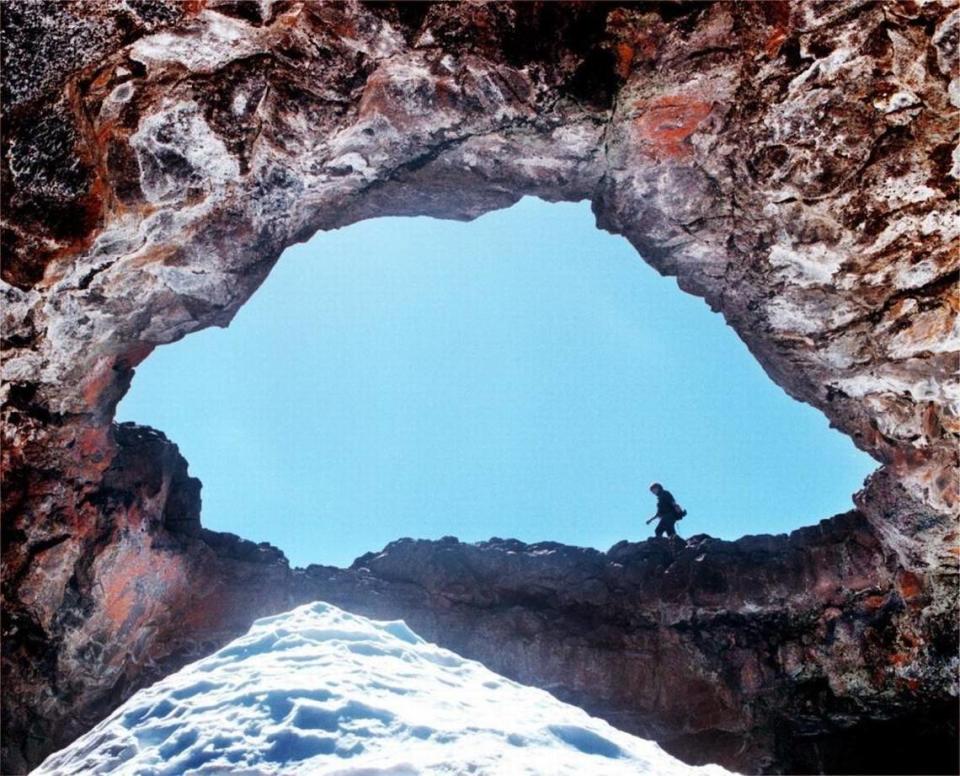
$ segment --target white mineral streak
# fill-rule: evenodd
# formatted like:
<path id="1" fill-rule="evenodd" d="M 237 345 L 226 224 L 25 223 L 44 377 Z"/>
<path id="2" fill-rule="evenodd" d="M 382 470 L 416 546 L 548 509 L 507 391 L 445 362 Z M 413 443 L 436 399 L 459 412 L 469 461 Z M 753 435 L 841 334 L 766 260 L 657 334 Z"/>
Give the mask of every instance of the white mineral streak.
<path id="1" fill-rule="evenodd" d="M 853 377 L 839 379 L 834 384 L 850 397 L 862 398 L 873 394 L 888 395 L 894 399 L 898 394 L 908 393 L 914 400 L 922 401 L 934 400 L 942 396 L 942 384 L 935 379 L 916 379 L 907 374 L 897 374 L 892 368 L 880 367 L 871 374 L 859 374 Z"/>
<path id="2" fill-rule="evenodd" d="M 820 328 L 820 324 L 810 306 L 804 301 L 796 302 L 784 297 L 772 299 L 766 303 L 765 308 L 769 322 L 774 329 L 781 332 L 795 332 L 801 334 L 811 334 L 817 332 Z"/>
<path id="3" fill-rule="evenodd" d="M 181 102 L 141 120 L 139 130 L 130 137 L 130 144 L 137 152 L 141 170 L 140 186 L 149 202 L 169 204 L 185 200 L 188 186 L 202 187 L 208 191 L 221 188 L 239 176 L 239 163 L 228 151 L 223 141 L 205 122 L 196 103 Z M 170 159 L 179 159 L 179 164 L 173 164 Z"/>
<path id="4" fill-rule="evenodd" d="M 210 11 L 203 11 L 197 20 L 195 29 L 182 34 L 163 32 L 142 38 L 130 48 L 130 58 L 149 67 L 174 63 L 196 73 L 207 73 L 216 71 L 232 61 L 249 56 L 262 50 L 257 30 L 240 20 Z"/>
<path id="5" fill-rule="evenodd" d="M 777 268 L 784 278 L 804 287 L 829 283 L 844 261 L 844 255 L 832 250 L 821 244 L 791 248 L 781 244 L 773 246 L 768 255 L 769 262 Z"/>
<path id="6" fill-rule="evenodd" d="M 894 335 L 887 346 L 887 353 L 894 359 L 904 359 L 919 356 L 926 353 L 960 353 L 960 323 L 955 312 L 945 306 L 922 312 L 912 316 L 908 327 Z"/>
<path id="7" fill-rule="evenodd" d="M 101 107 L 99 115 L 99 121 L 105 121 L 115 119 L 118 117 L 125 104 L 129 102 L 134 95 L 136 90 L 134 85 L 129 82 L 124 82 L 117 86 L 113 90 L 105 99 Z"/>

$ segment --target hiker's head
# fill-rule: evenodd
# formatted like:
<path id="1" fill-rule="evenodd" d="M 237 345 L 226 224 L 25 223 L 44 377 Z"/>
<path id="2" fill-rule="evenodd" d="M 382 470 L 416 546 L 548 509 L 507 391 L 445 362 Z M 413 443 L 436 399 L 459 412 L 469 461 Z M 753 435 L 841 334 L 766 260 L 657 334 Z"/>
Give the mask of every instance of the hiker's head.
<path id="1" fill-rule="evenodd" d="M 658 482 L 653 482 L 649 487 L 650 491 L 655 494 L 659 494 L 663 489 L 662 485 Z"/>

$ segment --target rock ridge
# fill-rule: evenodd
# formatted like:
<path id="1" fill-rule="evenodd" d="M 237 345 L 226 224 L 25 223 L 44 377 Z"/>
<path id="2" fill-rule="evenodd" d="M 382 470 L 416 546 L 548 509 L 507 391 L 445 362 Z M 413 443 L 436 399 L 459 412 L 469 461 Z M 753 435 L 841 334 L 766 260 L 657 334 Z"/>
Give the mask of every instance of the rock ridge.
<path id="1" fill-rule="evenodd" d="M 715 762 L 745 772 L 903 772 L 921 763 L 925 772 L 948 772 L 954 747 L 956 698 L 950 690 L 956 661 L 953 612 L 936 605 L 937 588 L 900 566 L 862 514 L 854 510 L 787 534 L 747 536 L 731 542 L 699 534 L 684 540 L 622 541 L 606 550 L 496 538 L 469 545 L 449 536 L 438 540 L 401 539 L 359 558 L 347 569 L 316 565 L 292 569 L 279 549 L 199 527 L 200 489 L 173 443 L 154 430 L 127 423 L 112 427 L 116 453 L 97 493 L 88 498 L 100 519 L 86 527 L 93 534 L 35 543 L 12 584 L 38 593 L 27 610 L 6 610 L 4 648 L 8 667 L 40 649 L 48 656 L 17 678 L 23 695 L 5 695 L 6 742 L 26 741 L 25 749 L 7 749 L 9 762 L 31 762 L 86 730 L 135 690 L 242 634 L 253 619 L 319 599 L 377 619 L 403 619 L 426 637 L 522 682 L 541 686 L 626 730 L 659 741 L 669 752 L 691 763 Z M 851 750 L 850 741 L 866 741 L 887 726 L 925 744 L 924 755 L 877 743 Z M 51 581 L 72 572 L 64 599 L 39 597 L 59 589 Z M 70 544 L 81 541 L 100 549 L 75 562 Z"/>

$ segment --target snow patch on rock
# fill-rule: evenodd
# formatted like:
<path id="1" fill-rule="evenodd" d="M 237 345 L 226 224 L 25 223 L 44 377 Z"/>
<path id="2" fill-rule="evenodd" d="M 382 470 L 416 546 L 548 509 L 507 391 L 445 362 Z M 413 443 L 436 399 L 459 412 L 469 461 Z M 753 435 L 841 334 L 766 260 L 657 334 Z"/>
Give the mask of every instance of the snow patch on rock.
<path id="1" fill-rule="evenodd" d="M 690 767 L 667 755 L 654 743 L 626 734 L 541 690 L 520 685 L 420 638 L 401 621 L 376 622 L 319 602 L 255 622 L 248 633 L 217 652 L 133 696 L 100 725 L 46 761 L 33 774 L 208 774 L 219 773 L 296 774 L 463 774 L 515 776 L 526 774 L 622 776 L 729 773 L 718 766 Z"/>

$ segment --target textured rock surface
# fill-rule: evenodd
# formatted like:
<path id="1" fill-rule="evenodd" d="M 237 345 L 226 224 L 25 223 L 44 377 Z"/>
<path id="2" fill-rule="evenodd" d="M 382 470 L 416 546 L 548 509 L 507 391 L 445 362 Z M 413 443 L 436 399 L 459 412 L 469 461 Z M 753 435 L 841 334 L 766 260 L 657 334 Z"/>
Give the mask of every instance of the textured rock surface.
<path id="1" fill-rule="evenodd" d="M 314 592 L 270 550 L 202 532 L 195 489 L 175 451 L 149 432 L 109 425 L 134 368 L 154 348 L 203 327 L 228 323 L 286 246 L 317 231 L 376 215 L 412 213 L 466 219 L 530 193 L 550 199 L 591 199 L 601 227 L 624 234 L 651 263 L 724 314 L 778 385 L 817 408 L 883 464 L 857 499 L 886 570 L 868 584 L 918 591 L 863 661 L 888 661 L 874 682 L 840 683 L 837 662 L 821 668 L 851 719 L 913 713 L 919 697 L 946 697 L 943 641 L 952 645 L 958 547 L 956 454 L 957 246 L 957 55 L 960 15 L 949 3 L 664 3 L 619 8 L 608 4 L 391 4 L 129 0 L 38 5 L 8 1 L 3 7 L 3 429 L 4 771 L 18 768 L 74 735 L 140 684 L 244 628 L 255 614 L 282 609 Z M 819 696 L 803 701 L 815 728 L 833 708 Z M 761 599 L 787 606 L 773 587 Z"/>
<path id="2" fill-rule="evenodd" d="M 349 570 L 318 566 L 292 571 L 276 549 L 198 528 L 199 491 L 172 444 L 151 430 L 127 424 L 114 428 L 116 452 L 101 489 L 91 500 L 97 510 L 86 545 L 101 548 L 76 561 L 69 553 L 70 541 L 35 549 L 20 585 L 31 611 L 46 613 L 40 622 L 8 615 L 4 645 L 7 675 L 23 695 L 6 695 L 5 742 L 18 744 L 7 752 L 10 770 L 83 732 L 133 690 L 222 645 L 246 629 L 253 618 L 318 599 L 376 618 L 401 618 L 428 637 L 519 681 L 539 685 L 632 733 L 657 740 L 674 755 L 693 763 L 716 762 L 743 772 L 937 773 L 955 771 L 956 699 L 950 690 L 957 664 L 952 610 L 937 615 L 929 582 L 900 568 L 862 516 L 854 512 L 793 533 L 725 542 L 701 536 L 682 542 L 619 543 L 607 553 L 549 543 L 530 545 L 497 538 L 481 545 L 403 539 L 357 560 Z M 42 599 L 63 588 L 59 575 L 72 573 L 64 599 Z"/>
<path id="3" fill-rule="evenodd" d="M 853 512 L 786 536 L 754 536 L 730 543 L 701 536 L 676 544 L 655 540 L 634 544 L 622 542 L 606 553 L 549 543 L 531 545 L 496 539 L 480 545 L 403 540 L 357 560 L 349 573 L 329 575 L 329 570 L 307 568 L 307 576 L 321 582 L 321 597 L 380 613 L 401 612 L 408 622 L 521 681 L 540 685 L 629 731 L 657 740 L 670 752 L 692 763 L 718 762 L 739 771 L 907 773 L 950 771 L 956 740 L 955 701 L 945 690 L 956 648 L 952 639 L 935 639 L 945 623 L 928 623 L 920 633 L 916 613 L 928 600 L 926 591 L 913 587 L 915 578 L 894 573 L 864 518 Z M 851 746 L 856 736 L 871 739 L 891 718 L 899 734 L 886 745 Z M 902 688 L 928 688 L 922 696 L 902 692 Z"/>

